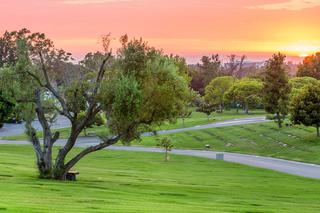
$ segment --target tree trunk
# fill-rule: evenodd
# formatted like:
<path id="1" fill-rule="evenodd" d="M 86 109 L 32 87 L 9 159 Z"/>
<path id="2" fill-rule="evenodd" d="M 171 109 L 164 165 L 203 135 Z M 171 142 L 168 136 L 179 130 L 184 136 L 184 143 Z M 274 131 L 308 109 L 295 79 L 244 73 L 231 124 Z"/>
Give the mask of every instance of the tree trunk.
<path id="1" fill-rule="evenodd" d="M 223 113 L 224 109 L 224 104 L 222 103 L 220 103 L 220 113 Z"/>
<path id="2" fill-rule="evenodd" d="M 185 127 L 185 118 L 183 116 L 182 120 L 183 128 Z"/>
<path id="3" fill-rule="evenodd" d="M 37 164 L 39 172 L 39 177 L 45 179 L 51 179 L 52 177 L 52 163 L 51 159 L 47 157 L 42 157 L 44 158 L 37 159 Z"/>
<path id="4" fill-rule="evenodd" d="M 249 114 L 249 108 L 247 104 L 245 106 L 245 113 L 248 114 Z"/>
<path id="5" fill-rule="evenodd" d="M 66 176 L 68 171 L 65 167 L 64 165 L 55 165 L 52 176 L 53 179 L 60 180 L 66 180 Z"/>
<path id="6" fill-rule="evenodd" d="M 280 114 L 278 111 L 276 114 L 276 117 L 279 129 L 280 128 L 282 128 L 282 123 L 281 119 Z"/>
<path id="7" fill-rule="evenodd" d="M 168 157 L 168 149 L 166 147 L 165 152 L 165 161 L 167 162 L 169 160 Z"/>
<path id="8" fill-rule="evenodd" d="M 320 137 L 319 126 L 319 125 L 316 126 L 317 132 L 317 137 Z"/>

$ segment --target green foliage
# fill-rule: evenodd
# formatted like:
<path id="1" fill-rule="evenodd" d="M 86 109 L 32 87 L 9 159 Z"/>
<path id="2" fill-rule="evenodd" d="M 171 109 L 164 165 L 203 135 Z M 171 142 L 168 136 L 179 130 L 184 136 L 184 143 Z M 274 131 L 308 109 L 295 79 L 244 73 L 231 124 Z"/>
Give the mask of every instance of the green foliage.
<path id="1" fill-rule="evenodd" d="M 97 114 L 92 120 L 91 118 L 90 124 L 89 122 L 86 126 L 86 128 L 90 128 L 94 126 L 101 126 L 105 124 L 105 122 L 101 114 Z M 78 116 L 79 121 L 80 120 L 84 118 L 85 116 L 86 111 L 85 113 L 85 111 L 81 111 Z"/>
<path id="2" fill-rule="evenodd" d="M 162 137 L 164 138 L 159 138 L 157 139 L 158 143 L 158 146 L 162 147 L 169 151 L 172 151 L 170 150 L 174 147 L 173 146 L 171 139 L 167 137 Z"/>
<path id="3" fill-rule="evenodd" d="M 239 105 L 243 107 L 246 113 L 248 113 L 250 108 L 251 109 L 257 107 L 261 102 L 261 94 L 263 86 L 262 82 L 261 81 L 257 79 L 243 78 L 244 79 L 237 80 L 229 89 L 226 93 L 225 92 L 224 98 L 227 102 L 232 103 Z"/>
<path id="4" fill-rule="evenodd" d="M 124 44 L 113 66 L 114 71 L 109 73 L 102 85 L 100 97 L 103 108 L 106 113 L 109 126 L 113 134 L 122 134 L 122 141 L 129 141 L 135 138 L 139 137 L 139 133 L 143 128 L 157 126 L 166 121 L 173 121 L 177 119 L 186 105 L 189 96 L 188 83 L 183 73 L 176 64 L 177 58 L 169 57 L 154 49 L 148 46 L 141 40 L 134 40 Z"/>
<path id="5" fill-rule="evenodd" d="M 290 98 L 292 99 L 294 96 L 298 95 L 301 90 L 306 86 L 310 85 L 314 85 L 318 83 L 318 80 L 314 78 L 310 77 L 294 77 L 289 80 L 289 83 L 291 90 Z"/>
<path id="6" fill-rule="evenodd" d="M 8 121 L 12 120 L 17 120 L 30 118 L 34 119 L 35 116 L 35 112 L 32 112 L 32 115 L 26 113 L 31 113 L 27 108 L 32 108 L 32 98 L 34 94 L 36 87 L 35 81 L 30 76 L 26 74 L 26 71 L 33 73 L 35 72 L 29 61 L 28 56 L 26 44 L 24 41 L 19 41 L 16 48 L 17 50 L 16 54 L 18 58 L 15 62 L 15 66 L 9 66 L 3 67 L 0 71 L 0 88 L 5 97 L 9 97 L 8 101 L 14 104 L 14 108 L 11 113 L 7 118 Z"/>
<path id="7" fill-rule="evenodd" d="M 70 109 L 70 111 L 77 114 L 86 109 L 87 99 L 86 100 L 86 95 L 87 89 L 88 91 L 87 85 L 82 82 L 76 81 L 74 81 L 74 82 L 70 84 L 71 85 L 65 88 L 64 96 L 66 100 L 68 108 Z"/>
<path id="8" fill-rule="evenodd" d="M 87 125 L 85 125 L 84 131 L 84 135 L 87 136 L 87 130 L 88 128 L 99 127 L 105 125 L 105 123 L 106 123 L 101 114 L 96 114 L 90 121 Z M 77 119 L 80 121 L 85 118 L 86 114 L 86 112 L 84 111 L 82 111 L 78 114 Z M 96 132 L 95 135 L 97 134 Z"/>
<path id="9" fill-rule="evenodd" d="M 313 126 L 317 128 L 317 136 L 320 137 L 319 129 L 320 125 L 320 83 L 316 83 L 318 84 L 310 85 L 306 86 L 299 94 L 294 97 L 291 103 L 290 112 L 293 123 L 298 124 L 302 124 L 306 126 Z"/>
<path id="10" fill-rule="evenodd" d="M 303 64 L 299 65 L 297 73 L 298 78 L 299 77 L 312 77 L 317 79 L 320 80 L 320 52 L 314 55 L 310 56 L 308 56 L 303 60 Z"/>
<path id="11" fill-rule="evenodd" d="M 216 107 L 213 105 L 207 102 L 206 100 L 202 99 L 201 100 L 201 101 L 198 107 L 197 106 L 197 111 L 200 112 L 201 112 L 207 115 L 207 119 L 209 122 L 210 115 L 215 111 Z"/>
<path id="12" fill-rule="evenodd" d="M 205 100 L 209 103 L 211 104 L 219 107 L 221 112 L 223 111 L 225 104 L 224 94 L 228 91 L 235 81 L 235 80 L 233 77 L 229 76 L 224 76 L 222 77 L 218 77 L 214 79 L 206 86 L 205 91 Z"/>
<path id="13" fill-rule="evenodd" d="M 3 124 L 3 123 L 11 113 L 14 108 L 14 103 L 13 103 L 7 100 L 10 98 L 4 96 L 0 90 L 0 128 L 2 128 Z"/>
<path id="14" fill-rule="evenodd" d="M 168 161 L 169 160 L 168 151 L 171 151 L 173 147 L 172 140 L 168 137 L 164 137 L 163 138 L 159 138 L 157 139 L 158 143 L 157 146 L 161 147 L 165 149 L 165 161 Z"/>
<path id="15" fill-rule="evenodd" d="M 285 56 L 279 53 L 274 55 L 271 59 L 269 59 L 266 65 L 263 93 L 263 99 L 265 110 L 269 113 L 276 114 L 276 120 L 280 129 L 282 127 L 282 123 L 285 117 L 288 113 L 288 109 L 290 92 L 291 91 L 290 86 L 288 82 L 288 77 L 284 67 Z"/>

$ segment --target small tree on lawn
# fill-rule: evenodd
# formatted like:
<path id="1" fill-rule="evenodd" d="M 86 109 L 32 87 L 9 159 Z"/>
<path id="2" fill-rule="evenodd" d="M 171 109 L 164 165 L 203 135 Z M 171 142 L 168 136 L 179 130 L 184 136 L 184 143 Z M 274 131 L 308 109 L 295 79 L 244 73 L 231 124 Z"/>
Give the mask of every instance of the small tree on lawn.
<path id="1" fill-rule="evenodd" d="M 201 112 L 207 115 L 207 119 L 209 122 L 210 116 L 215 110 L 215 107 L 211 104 L 202 99 L 200 104 L 198 108 L 197 109 L 198 112 Z"/>
<path id="2" fill-rule="evenodd" d="M 181 118 L 182 122 L 182 126 L 184 129 L 185 125 L 185 119 L 190 118 L 192 114 L 192 110 L 191 109 L 190 110 L 188 106 L 189 105 L 185 106 L 183 110 L 181 112 L 179 116 L 179 118 Z"/>
<path id="3" fill-rule="evenodd" d="M 290 105 L 290 110 L 291 118 L 294 124 L 302 124 L 306 126 L 313 126 L 316 128 L 317 132 L 317 137 L 320 137 L 320 131 L 319 133 L 320 123 L 320 85 L 318 82 L 317 84 L 306 86 L 298 95 L 294 96 L 292 101 Z"/>
<path id="4" fill-rule="evenodd" d="M 171 139 L 167 137 L 163 137 L 163 138 L 158 139 L 158 146 L 164 148 L 165 152 L 165 161 L 168 161 L 169 159 L 169 157 L 168 152 L 172 150 L 173 146 Z"/>
<path id="5" fill-rule="evenodd" d="M 290 94 L 290 87 L 288 81 L 288 77 L 284 67 L 284 61 L 286 56 L 280 53 L 273 55 L 273 57 L 267 61 L 265 72 L 264 84 L 263 93 L 263 97 L 265 109 L 268 113 L 271 113 L 275 115 L 275 119 L 277 122 L 279 127 L 281 129 L 283 121 L 288 113 L 288 109 Z"/>

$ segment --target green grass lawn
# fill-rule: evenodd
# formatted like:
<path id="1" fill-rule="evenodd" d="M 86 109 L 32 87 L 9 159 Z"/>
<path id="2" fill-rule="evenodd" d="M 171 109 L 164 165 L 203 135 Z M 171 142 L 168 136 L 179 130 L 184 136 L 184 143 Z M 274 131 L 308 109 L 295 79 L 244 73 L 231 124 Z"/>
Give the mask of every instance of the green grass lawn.
<path id="1" fill-rule="evenodd" d="M 294 160 L 298 161 L 309 162 L 320 164 L 320 138 L 316 137 L 315 128 L 311 127 L 310 128 L 301 126 L 287 127 L 280 129 L 277 126 L 273 121 L 269 123 L 264 123 L 236 126 L 224 127 L 202 130 L 184 132 L 166 135 L 172 139 L 175 148 L 196 149 L 204 149 L 205 145 L 208 144 L 215 150 L 242 153 L 246 153 Z M 141 142 L 133 144 L 147 146 L 156 146 L 155 136 L 151 137 L 144 137 Z"/>
<path id="2" fill-rule="evenodd" d="M 221 121 L 238 118 L 252 117 L 259 116 L 263 116 L 267 114 L 262 110 L 255 110 L 248 113 L 250 114 L 246 114 L 241 111 L 240 110 L 238 114 L 235 110 L 230 110 L 223 113 L 219 113 L 215 112 L 210 116 L 209 121 L 207 117 L 204 113 L 194 111 L 189 118 L 185 118 L 184 125 L 182 119 L 178 119 L 176 123 L 167 123 L 156 129 L 158 130 L 164 130 L 181 128 L 207 124 L 210 123 Z M 88 128 L 86 131 L 88 135 L 92 135 L 103 134 L 107 132 L 107 129 L 103 126 L 99 127 Z M 0 138 L 6 140 L 27 140 L 25 133 L 20 135 L 4 137 Z M 67 138 L 70 132 L 70 128 L 63 128 L 59 130 L 60 134 L 60 138 Z M 39 137 L 42 137 L 42 132 L 38 132 Z M 80 136 L 84 136 L 84 132 L 82 132 Z"/>
<path id="3" fill-rule="evenodd" d="M 158 153 L 134 153 L 122 151 L 101 151 L 93 154 L 82 160 L 76 169 L 81 173 L 77 182 L 60 182 L 37 179 L 34 163 L 34 155 L 30 146 L 14 146 L 0 145 L 0 212 L 37 212 L 41 213 L 50 212 L 60 213 L 71 212 L 81 212 L 86 213 L 91 212 L 162 213 L 166 212 L 171 213 L 200 213 L 204 212 L 217 213 L 315 213 L 319 212 L 320 206 L 320 181 L 311 179 L 288 175 L 272 171 L 224 162 L 192 157 L 177 156 L 171 155 L 171 161 L 166 164 L 163 160 L 163 155 Z"/>

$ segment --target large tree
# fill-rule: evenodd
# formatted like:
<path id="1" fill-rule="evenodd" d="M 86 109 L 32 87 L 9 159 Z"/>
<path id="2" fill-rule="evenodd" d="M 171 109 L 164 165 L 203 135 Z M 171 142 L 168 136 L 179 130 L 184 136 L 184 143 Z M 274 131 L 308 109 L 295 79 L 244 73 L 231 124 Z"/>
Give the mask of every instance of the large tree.
<path id="1" fill-rule="evenodd" d="M 312 77 L 317 79 L 320 80 L 320 52 L 319 52 L 314 55 L 308 56 L 305 59 L 304 57 L 303 63 L 298 66 L 297 76 L 300 77 Z"/>
<path id="2" fill-rule="evenodd" d="M 227 91 L 228 91 L 235 81 L 235 80 L 233 77 L 229 76 L 224 76 L 222 77 L 218 77 L 214 79 L 206 86 L 205 91 L 205 97 L 206 101 L 210 103 L 212 105 L 218 106 L 218 107 L 220 110 L 220 112 L 223 112 L 225 105 L 225 101 L 224 96 Z"/>
<path id="3" fill-rule="evenodd" d="M 320 130 L 319 132 L 320 124 L 320 84 L 316 82 L 316 84 L 306 86 L 300 93 L 295 96 L 291 102 L 290 112 L 293 123 L 298 124 L 302 124 L 306 126 L 314 126 L 317 130 L 317 136 L 320 137 Z"/>
<path id="4" fill-rule="evenodd" d="M 265 109 L 268 113 L 271 113 L 275 115 L 275 119 L 277 122 L 280 129 L 282 127 L 282 123 L 288 113 L 288 109 L 290 92 L 290 87 L 288 81 L 288 75 L 285 70 L 285 66 L 284 61 L 286 56 L 280 53 L 272 55 L 274 56 L 268 60 L 266 64 L 264 76 L 264 80 L 263 97 Z"/>
<path id="5" fill-rule="evenodd" d="M 263 86 L 261 81 L 257 79 L 244 78 L 235 82 L 224 95 L 224 98 L 227 102 L 232 103 L 237 105 L 237 109 L 239 105 L 240 106 L 243 107 L 244 111 L 248 114 L 250 109 L 257 107 L 261 102 L 261 94 Z"/>
<path id="6" fill-rule="evenodd" d="M 55 48 L 52 41 L 41 33 L 27 33 L 21 36 L 17 42 L 17 53 L 18 59 L 17 63 L 6 76 L 11 77 L 12 81 L 19 82 L 19 93 L 14 94 L 16 99 L 25 103 L 25 115 L 27 131 L 35 151 L 40 177 L 44 178 L 64 180 L 68 171 L 80 160 L 88 154 L 107 147 L 120 141 L 127 142 L 139 137 L 141 131 L 150 126 L 158 125 L 165 121 L 176 119 L 185 105 L 185 98 L 188 94 L 187 80 L 180 73 L 179 68 L 171 57 L 163 55 L 160 51 L 147 45 L 142 39 L 129 41 L 126 36 L 121 38 L 122 46 L 114 56 L 109 50 L 110 39 L 107 35 L 103 40 L 104 53 L 90 54 L 80 64 L 86 72 L 80 75 L 76 75 L 66 83 L 62 81 L 57 82 L 57 73 L 65 71 L 63 66 L 58 66 L 69 61 L 71 55 L 64 51 Z M 84 149 L 74 156 L 69 154 L 76 144 L 79 134 L 101 112 L 105 113 L 110 135 L 102 137 L 101 143 Z M 69 119 L 71 123 L 70 134 L 65 145 L 60 148 L 56 156 L 52 153 L 53 146 L 59 137 L 59 131 L 52 131 L 47 118 L 47 113 L 52 113 L 52 110 Z M 43 143 L 41 143 L 31 122 L 35 114 L 43 128 Z M 79 116 L 85 110 L 85 116 Z M 48 103 L 48 98 L 55 100 Z"/>

